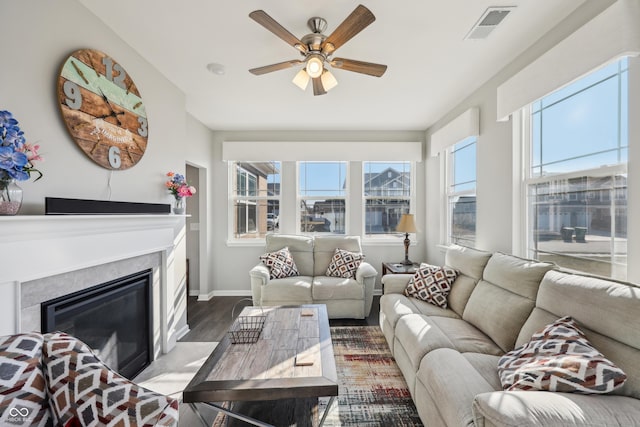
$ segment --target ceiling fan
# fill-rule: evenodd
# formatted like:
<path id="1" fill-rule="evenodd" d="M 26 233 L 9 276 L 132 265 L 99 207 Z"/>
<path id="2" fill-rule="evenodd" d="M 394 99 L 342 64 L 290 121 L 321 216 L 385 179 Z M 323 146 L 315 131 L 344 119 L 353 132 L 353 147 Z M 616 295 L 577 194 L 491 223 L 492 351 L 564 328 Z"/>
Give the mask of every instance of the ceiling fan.
<path id="1" fill-rule="evenodd" d="M 337 85 L 337 81 L 333 75 L 327 68 L 326 63 L 335 68 L 380 77 L 385 73 L 387 66 L 385 65 L 342 58 L 332 58 L 333 53 L 339 48 L 369 25 L 376 20 L 371 10 L 360 4 L 328 37 L 323 34 L 327 26 L 326 20 L 319 17 L 311 17 L 307 23 L 312 32 L 299 39 L 283 27 L 263 10 L 252 11 L 249 16 L 258 23 L 296 49 L 301 53 L 303 59 L 292 60 L 255 68 L 248 70 L 255 75 L 260 75 L 279 70 L 290 68 L 300 64 L 306 64 L 293 78 L 293 83 L 305 91 L 310 79 L 313 84 L 314 95 L 322 95 Z"/>

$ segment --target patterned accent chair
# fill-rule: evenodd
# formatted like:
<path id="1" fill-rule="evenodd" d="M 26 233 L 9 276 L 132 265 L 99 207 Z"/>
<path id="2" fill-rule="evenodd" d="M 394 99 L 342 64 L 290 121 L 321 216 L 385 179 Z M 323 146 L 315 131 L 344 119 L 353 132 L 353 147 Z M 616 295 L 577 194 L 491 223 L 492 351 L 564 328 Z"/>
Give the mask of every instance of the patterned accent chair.
<path id="1" fill-rule="evenodd" d="M 104 365 L 90 348 L 72 336 L 58 332 L 46 334 L 29 333 L 0 337 L 0 425 L 33 426 L 98 426 L 102 425 L 127 426 L 178 426 L 178 401 L 163 395 L 145 389 L 122 377 Z"/>

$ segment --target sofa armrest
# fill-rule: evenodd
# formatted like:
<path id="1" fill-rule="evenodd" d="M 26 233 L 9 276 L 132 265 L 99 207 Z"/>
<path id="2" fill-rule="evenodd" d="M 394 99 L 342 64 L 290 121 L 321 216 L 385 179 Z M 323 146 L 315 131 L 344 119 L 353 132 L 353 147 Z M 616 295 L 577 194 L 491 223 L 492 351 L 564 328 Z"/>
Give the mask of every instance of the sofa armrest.
<path id="1" fill-rule="evenodd" d="M 262 287 L 267 285 L 270 280 L 270 273 L 269 268 L 262 263 L 259 263 L 250 270 L 250 274 L 252 295 L 253 305 L 256 306 L 262 305 L 261 301 Z"/>
<path id="2" fill-rule="evenodd" d="M 504 426 L 538 426 L 543 425 L 582 426 L 594 426 L 598 425 L 617 426 L 635 425 L 640 417 L 640 400 L 629 397 L 613 395 L 585 395 L 574 393 L 562 393 L 539 391 L 498 391 L 476 395 L 473 404 L 473 413 L 475 425 L 483 427 Z"/>
<path id="3" fill-rule="evenodd" d="M 366 262 L 362 262 L 359 266 L 356 272 L 356 281 L 364 286 L 364 313 L 365 317 L 368 316 L 371 310 L 373 298 L 373 293 L 378 273 L 372 265 Z"/>
<path id="4" fill-rule="evenodd" d="M 415 275 L 411 274 L 388 274 L 382 277 L 382 281 L 384 292 L 384 294 L 397 293 L 403 293 L 406 287 L 411 279 Z"/>

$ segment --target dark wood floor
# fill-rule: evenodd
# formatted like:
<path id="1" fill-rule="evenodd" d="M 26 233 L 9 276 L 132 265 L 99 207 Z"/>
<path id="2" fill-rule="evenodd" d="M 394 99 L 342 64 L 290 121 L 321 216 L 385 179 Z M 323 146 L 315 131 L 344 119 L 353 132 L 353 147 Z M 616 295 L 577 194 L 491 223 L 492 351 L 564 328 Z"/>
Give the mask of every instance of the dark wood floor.
<path id="1" fill-rule="evenodd" d="M 236 317 L 245 305 L 251 305 L 250 300 L 240 301 L 247 297 L 215 297 L 208 301 L 197 301 L 197 297 L 188 297 L 187 310 L 187 320 L 191 331 L 180 340 L 182 342 L 219 342 L 230 327 L 233 321 L 232 310 Z M 370 314 L 366 319 L 330 319 L 330 326 L 373 326 L 379 324 L 379 296 L 375 296 L 373 302 Z M 234 311 L 234 304 L 236 307 Z"/>

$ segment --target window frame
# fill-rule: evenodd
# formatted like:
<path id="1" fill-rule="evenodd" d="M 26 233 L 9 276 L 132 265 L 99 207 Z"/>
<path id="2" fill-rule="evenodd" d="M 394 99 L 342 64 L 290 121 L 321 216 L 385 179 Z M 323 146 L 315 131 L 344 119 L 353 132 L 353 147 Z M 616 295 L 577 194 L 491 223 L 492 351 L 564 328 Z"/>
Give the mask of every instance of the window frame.
<path id="1" fill-rule="evenodd" d="M 448 245 L 455 244 L 472 247 L 476 247 L 477 229 L 477 158 L 478 136 L 472 135 L 457 142 L 448 147 L 444 152 L 444 166 L 443 211 L 444 225 L 443 229 L 444 235 L 442 239 L 444 245 Z M 453 209 L 451 201 L 454 197 L 467 197 L 470 196 L 476 197 L 475 226 L 473 241 L 461 239 L 455 240 L 453 233 Z M 455 171 L 455 152 L 459 151 L 472 145 L 475 145 L 475 157 L 476 171 L 474 180 L 466 181 L 456 184 L 454 175 Z M 455 191 L 453 189 L 455 185 L 467 184 L 472 183 L 474 188 Z M 464 145 L 457 147 L 462 144 Z"/>
<path id="2" fill-rule="evenodd" d="M 627 100 L 626 121 L 627 128 L 631 125 L 630 81 L 632 77 L 628 58 L 626 65 L 618 67 L 616 74 L 597 80 L 574 92 L 564 95 L 545 107 L 534 110 L 533 105 L 542 101 L 537 100 L 521 109 L 519 121 L 522 153 L 520 157 L 522 168 L 520 195 L 522 210 L 524 214 L 520 226 L 522 255 L 531 258 L 537 257 L 541 254 L 556 255 L 562 258 L 573 258 L 580 262 L 591 263 L 596 261 L 589 257 L 555 251 L 539 250 L 540 239 L 536 240 L 534 226 L 536 219 L 536 206 L 532 187 L 547 183 L 552 184 L 561 181 L 568 182 L 582 177 L 595 178 L 611 178 L 613 183 L 617 176 L 626 175 L 627 181 L 624 190 L 626 194 L 625 207 L 629 205 L 630 193 L 630 182 L 628 178 L 629 147 L 631 138 L 629 129 L 624 130 L 621 103 Z M 572 169 L 566 172 L 544 174 L 541 169 L 547 165 L 596 155 L 603 151 L 593 151 L 547 163 L 541 159 L 535 166 L 534 145 L 534 113 L 551 107 L 605 82 L 612 78 L 618 78 L 618 110 L 615 118 L 618 131 L 618 138 L 616 148 L 605 151 L 618 151 L 617 156 L 620 160 L 620 151 L 627 150 L 626 161 L 616 164 L 594 165 L 581 169 Z M 620 206 L 616 202 L 621 199 L 621 188 L 613 185 L 606 188 L 609 192 L 609 210 L 611 214 L 610 230 L 614 230 L 607 236 L 611 248 L 606 262 L 610 267 L 609 278 L 626 280 L 629 275 L 628 251 L 625 252 L 626 263 L 616 262 L 617 255 L 616 248 L 620 239 L 616 234 L 616 213 Z M 585 200 L 596 199 L 596 190 L 580 190 L 580 192 L 586 191 Z M 567 183 L 566 191 L 561 194 L 568 194 L 569 200 L 578 199 L 578 194 L 573 194 Z M 620 76 L 626 72 L 626 80 L 627 94 L 623 93 Z M 542 137 L 540 133 L 540 151 L 544 150 Z M 629 224 L 628 209 L 625 223 Z M 626 145 L 621 143 L 626 134 Z M 620 58 L 617 62 L 621 62 L 625 58 Z M 588 271 L 587 274 L 598 274 Z M 564 89 L 560 88 L 552 94 Z M 605 63 L 603 67 L 610 65 Z M 627 242 L 629 237 L 627 232 Z"/>
<path id="3" fill-rule="evenodd" d="M 415 190 L 416 180 L 416 161 L 364 161 L 360 162 L 362 171 L 361 176 L 362 184 L 360 189 L 362 197 L 361 222 L 362 226 L 362 239 L 370 243 L 380 242 L 397 241 L 400 236 L 403 240 L 405 235 L 394 230 L 383 233 L 367 233 L 367 200 L 374 200 L 397 199 L 403 199 L 409 201 L 409 209 L 405 213 L 415 214 L 415 202 L 416 194 Z M 410 172 L 409 183 L 409 196 L 366 196 L 365 179 L 365 175 L 367 172 L 366 165 L 370 163 L 386 164 L 401 163 L 407 163 Z M 410 233 L 410 239 L 413 245 L 416 241 L 416 233 Z"/>
<path id="4" fill-rule="evenodd" d="M 295 161 L 296 175 L 296 203 L 295 226 L 296 234 L 305 235 L 349 235 L 350 231 L 350 224 L 349 217 L 350 209 L 349 198 L 351 161 L 321 161 L 311 160 L 309 161 Z M 333 196 L 320 195 L 306 196 L 301 195 L 300 180 L 300 165 L 304 163 L 326 163 L 345 164 L 345 179 L 343 195 Z M 341 234 L 334 231 L 325 232 L 309 231 L 302 231 L 301 205 L 304 200 L 310 200 L 317 201 L 326 199 L 337 200 L 342 200 L 345 208 L 343 225 L 344 230 Z"/>
<path id="5" fill-rule="evenodd" d="M 259 215 L 260 203 L 264 202 L 267 207 L 267 214 L 269 201 L 276 201 L 280 209 L 282 205 L 282 187 L 277 195 L 260 195 L 258 177 L 241 165 L 247 164 L 262 163 L 271 163 L 277 166 L 280 177 L 280 182 L 282 182 L 282 161 L 273 160 L 268 162 L 232 161 L 227 162 L 228 173 L 227 208 L 228 228 L 227 239 L 228 243 L 240 245 L 246 244 L 251 245 L 258 244 L 263 245 L 265 241 L 265 236 L 270 233 L 276 233 L 275 230 L 266 229 L 263 236 L 261 236 L 258 221 L 255 221 L 255 230 L 249 230 L 244 233 L 237 233 L 236 224 L 236 218 L 237 208 L 239 204 L 256 207 L 256 217 Z M 244 194 L 237 194 L 234 188 L 234 184 L 239 171 L 244 171 L 245 176 L 256 176 L 255 187 L 255 195 L 250 194 L 251 190 L 248 185 L 249 179 L 245 180 Z M 256 237 L 250 237 L 253 233 Z M 247 209 L 247 218 L 249 213 Z"/>

